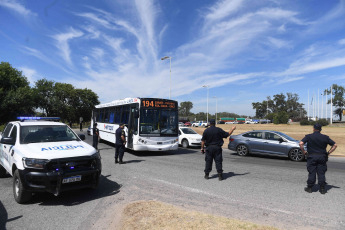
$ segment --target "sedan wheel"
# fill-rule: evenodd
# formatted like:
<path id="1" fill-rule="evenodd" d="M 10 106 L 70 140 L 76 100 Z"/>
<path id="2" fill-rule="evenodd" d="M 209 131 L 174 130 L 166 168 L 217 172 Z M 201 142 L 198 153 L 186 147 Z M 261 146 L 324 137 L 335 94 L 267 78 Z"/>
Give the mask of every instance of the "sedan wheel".
<path id="1" fill-rule="evenodd" d="M 188 140 L 184 139 L 182 142 L 182 147 L 184 148 L 188 148 L 189 147 L 189 143 Z"/>
<path id="2" fill-rule="evenodd" d="M 247 146 L 243 145 L 239 145 L 238 147 L 237 145 L 237 151 L 238 155 L 243 156 L 247 156 L 249 152 Z"/>
<path id="3" fill-rule="evenodd" d="M 289 154 L 289 158 L 293 161 L 297 161 L 298 162 L 303 161 L 305 157 L 301 150 L 296 148 L 291 150 L 290 150 Z"/>

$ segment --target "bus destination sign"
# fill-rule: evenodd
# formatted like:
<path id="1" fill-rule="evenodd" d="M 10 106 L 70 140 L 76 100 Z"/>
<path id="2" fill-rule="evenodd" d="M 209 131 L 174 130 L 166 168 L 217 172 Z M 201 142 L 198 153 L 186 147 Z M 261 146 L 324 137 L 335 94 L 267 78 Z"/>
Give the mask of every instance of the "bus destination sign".
<path id="1" fill-rule="evenodd" d="M 156 99 L 145 99 L 143 100 L 142 101 L 142 106 L 146 108 L 170 108 L 175 109 L 177 104 L 176 102 Z"/>

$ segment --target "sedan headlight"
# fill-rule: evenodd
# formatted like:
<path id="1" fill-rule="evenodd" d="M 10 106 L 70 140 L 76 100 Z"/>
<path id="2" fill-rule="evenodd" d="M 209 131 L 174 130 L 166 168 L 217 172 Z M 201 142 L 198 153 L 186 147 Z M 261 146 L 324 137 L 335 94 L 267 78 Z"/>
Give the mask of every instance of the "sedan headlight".
<path id="1" fill-rule="evenodd" d="M 50 160 L 42 159 L 28 158 L 24 158 L 22 159 L 24 167 L 26 168 L 43 169 L 45 167 L 46 163 L 50 162 L 48 161 Z"/>

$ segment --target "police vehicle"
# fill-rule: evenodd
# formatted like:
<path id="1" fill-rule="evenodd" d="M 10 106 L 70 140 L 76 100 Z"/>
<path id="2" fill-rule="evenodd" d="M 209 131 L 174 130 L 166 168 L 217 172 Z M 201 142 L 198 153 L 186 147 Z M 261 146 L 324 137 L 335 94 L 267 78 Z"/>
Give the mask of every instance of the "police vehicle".
<path id="1" fill-rule="evenodd" d="M 56 120 L 60 118 L 23 117 L 19 117 L 19 121 L 9 122 L 0 136 L 0 177 L 4 177 L 8 172 L 13 178 L 13 192 L 16 202 L 21 203 L 25 203 L 31 199 L 32 193 L 41 192 L 50 192 L 57 196 L 60 192 L 70 190 L 85 188 L 87 187 L 96 188 L 98 185 L 102 167 L 100 154 L 96 149 L 84 142 L 85 135 L 78 135 L 66 125 L 60 122 L 46 120 Z"/>

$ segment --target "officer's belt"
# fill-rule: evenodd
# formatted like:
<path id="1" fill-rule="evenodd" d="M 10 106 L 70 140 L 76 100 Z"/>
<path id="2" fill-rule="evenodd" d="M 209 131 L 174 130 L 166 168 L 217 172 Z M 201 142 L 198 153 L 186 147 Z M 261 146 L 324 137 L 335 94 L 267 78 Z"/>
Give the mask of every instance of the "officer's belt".
<path id="1" fill-rule="evenodd" d="M 317 155 L 321 156 L 324 155 L 328 155 L 325 153 L 308 153 L 309 156 L 313 155 Z"/>

